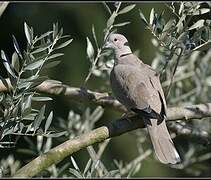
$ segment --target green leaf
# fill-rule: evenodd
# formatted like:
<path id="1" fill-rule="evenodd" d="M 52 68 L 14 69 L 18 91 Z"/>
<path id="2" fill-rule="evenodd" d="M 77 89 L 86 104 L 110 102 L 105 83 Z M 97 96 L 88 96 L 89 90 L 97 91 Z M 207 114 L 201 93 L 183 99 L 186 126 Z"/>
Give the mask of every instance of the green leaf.
<path id="1" fill-rule="evenodd" d="M 90 61 L 93 62 L 94 53 L 94 49 L 92 44 L 88 37 L 86 38 L 87 42 L 87 50 L 86 48 L 87 55 Z"/>
<path id="2" fill-rule="evenodd" d="M 7 59 L 6 55 L 2 49 L 1 52 L 1 58 L 3 59 L 3 63 L 8 73 L 14 77 L 15 79 L 16 77 L 15 72 L 14 71 L 9 63 L 8 58 Z"/>
<path id="3" fill-rule="evenodd" d="M 141 18 L 141 19 L 147 26 L 148 23 L 145 17 L 140 9 L 139 10 L 139 14 Z"/>
<path id="4" fill-rule="evenodd" d="M 89 169 L 91 165 L 92 160 L 90 158 L 86 165 L 84 169 L 83 173 L 85 176 L 86 173 Z"/>
<path id="5" fill-rule="evenodd" d="M 119 27 L 124 26 L 128 24 L 130 24 L 130 22 L 125 22 L 121 23 L 112 25 L 115 27 Z"/>
<path id="6" fill-rule="evenodd" d="M 24 116 L 29 114 L 31 111 L 31 107 L 32 95 L 30 95 L 26 98 L 25 103 L 24 101 L 22 108 L 23 106 L 22 113 L 23 111 Z"/>
<path id="7" fill-rule="evenodd" d="M 53 31 L 49 31 L 45 33 L 40 36 L 41 37 L 35 38 L 35 39 L 34 43 L 46 37 L 47 36 L 48 36 L 53 33 Z"/>
<path id="8" fill-rule="evenodd" d="M 72 156 L 71 157 L 71 161 L 73 165 L 76 170 L 80 170 L 77 164 Z"/>
<path id="9" fill-rule="evenodd" d="M 117 15 L 118 14 L 114 11 L 110 17 L 107 22 L 107 28 L 108 28 L 112 25 L 113 25 L 114 22 Z"/>
<path id="10" fill-rule="evenodd" d="M 32 43 L 32 39 L 30 29 L 28 25 L 27 26 L 26 22 L 24 22 L 24 27 L 25 35 L 29 44 L 31 45 Z"/>
<path id="11" fill-rule="evenodd" d="M 15 51 L 12 56 L 12 65 L 16 72 L 19 72 L 19 60 L 18 55 Z"/>
<path id="12" fill-rule="evenodd" d="M 43 105 L 43 106 L 36 117 L 33 124 L 34 130 L 34 134 L 36 131 L 39 127 L 43 119 L 44 119 L 45 105 Z"/>
<path id="13" fill-rule="evenodd" d="M 94 25 L 92 25 L 92 34 L 95 41 L 95 43 L 98 50 L 99 47 L 96 36 Z"/>
<path id="14" fill-rule="evenodd" d="M 195 51 L 204 51 L 211 48 L 211 40 L 208 41 L 198 46 L 192 50 L 192 52 Z"/>
<path id="15" fill-rule="evenodd" d="M 63 53 L 55 53 L 57 54 L 53 54 L 47 58 L 48 60 L 51 59 L 62 56 L 65 54 Z"/>
<path id="16" fill-rule="evenodd" d="M 57 47 L 54 49 L 60 49 L 64 47 L 65 47 L 71 43 L 73 39 L 70 39 L 68 40 Z"/>
<path id="17" fill-rule="evenodd" d="M 109 13 L 111 16 L 112 13 L 110 9 L 106 3 L 107 2 L 102 1 L 104 2 L 102 2 L 106 9 Z"/>
<path id="18" fill-rule="evenodd" d="M 35 101 L 47 101 L 54 100 L 52 98 L 48 97 L 32 97 L 32 100 Z"/>
<path id="19" fill-rule="evenodd" d="M 69 172 L 75 176 L 75 177 L 80 178 L 84 178 L 78 171 L 72 168 L 69 168 Z"/>
<path id="20" fill-rule="evenodd" d="M 191 26 L 188 30 L 190 30 L 203 27 L 204 25 L 205 20 L 204 19 L 200 19 L 202 20 L 199 20 Z"/>
<path id="21" fill-rule="evenodd" d="M 44 47 L 37 48 L 37 49 L 31 52 L 31 54 L 39 53 L 48 49 L 51 45 L 52 44 L 48 45 L 50 44 L 45 44 Z M 42 44 L 42 46 L 43 46 L 43 45 Z"/>
<path id="22" fill-rule="evenodd" d="M 66 134 L 66 131 L 64 131 L 62 132 L 50 134 L 47 135 L 47 137 L 51 137 L 54 138 L 62 136 Z"/>
<path id="23" fill-rule="evenodd" d="M 0 8 L 0 18 L 1 16 L 5 10 L 9 3 L 10 2 L 3 1 L 2 3 L 1 1 Z"/>
<path id="24" fill-rule="evenodd" d="M 17 53 L 20 57 L 21 58 L 23 58 L 18 44 L 16 39 L 14 35 L 12 35 L 13 40 L 13 44 L 15 49 Z"/>
<path id="25" fill-rule="evenodd" d="M 45 61 L 42 59 L 40 60 L 29 64 L 23 69 L 26 70 L 33 70 L 38 68 L 43 65 Z"/>
<path id="26" fill-rule="evenodd" d="M 150 25 L 153 25 L 154 15 L 155 17 L 154 8 L 152 8 L 150 14 Z"/>
<path id="27" fill-rule="evenodd" d="M 53 111 L 51 111 L 47 119 L 45 124 L 45 128 L 44 132 L 46 133 L 49 128 L 53 118 Z"/>
<path id="28" fill-rule="evenodd" d="M 123 14 L 128 12 L 132 10 L 136 5 L 134 4 L 127 6 L 118 12 L 118 14 Z"/>
<path id="29" fill-rule="evenodd" d="M 181 1 L 179 10 L 178 14 L 181 15 L 184 9 L 184 3 L 182 2 Z"/>
<path id="30" fill-rule="evenodd" d="M 193 11 L 193 15 L 199 15 L 204 14 L 210 12 L 210 9 L 208 8 L 203 8 L 199 9 L 194 12 Z"/>

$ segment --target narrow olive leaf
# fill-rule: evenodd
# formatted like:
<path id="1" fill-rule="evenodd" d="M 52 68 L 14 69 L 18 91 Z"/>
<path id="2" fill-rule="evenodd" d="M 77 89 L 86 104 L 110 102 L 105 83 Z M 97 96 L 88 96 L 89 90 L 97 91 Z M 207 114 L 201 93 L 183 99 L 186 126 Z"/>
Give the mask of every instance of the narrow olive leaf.
<path id="1" fill-rule="evenodd" d="M 19 68 L 20 64 L 19 66 L 19 60 L 18 55 L 15 51 L 12 56 L 12 65 L 16 72 L 20 72 L 19 71 L 20 66 Z"/>
<path id="2" fill-rule="evenodd" d="M 69 45 L 73 40 L 74 39 L 70 39 L 68 40 L 57 47 L 54 49 L 60 49 Z"/>
<path id="3" fill-rule="evenodd" d="M 206 20 L 202 19 L 200 20 L 199 20 L 191 26 L 188 30 L 193 30 L 194 29 L 203 27 L 205 21 Z"/>
<path id="4" fill-rule="evenodd" d="M 136 5 L 134 4 L 127 6 L 118 12 L 118 14 L 123 14 L 128 12 L 132 10 Z"/>
<path id="5" fill-rule="evenodd" d="M 155 16 L 154 8 L 152 8 L 150 14 L 150 25 L 153 25 L 154 16 Z"/>
<path id="6" fill-rule="evenodd" d="M 53 118 L 53 111 L 51 111 L 46 121 L 45 126 L 44 132 L 46 133 L 49 128 Z"/>
<path id="7" fill-rule="evenodd" d="M 192 13 L 194 15 L 199 15 L 204 14 L 210 12 L 210 9 L 208 8 L 202 8 L 200 9 L 199 9 Z"/>
<path id="8" fill-rule="evenodd" d="M 19 55 L 21 59 L 23 58 L 18 44 L 16 39 L 14 35 L 12 35 L 13 40 L 13 44 L 16 51 L 18 55 Z"/>
<path id="9" fill-rule="evenodd" d="M 77 164 L 72 156 L 71 157 L 71 161 L 73 165 L 76 170 L 80 170 Z"/>
<path id="10" fill-rule="evenodd" d="M 0 77 L 0 82 L 1 80 L 4 86 L 5 86 L 8 91 L 10 88 L 9 82 L 5 81 L 7 80 L 1 76 Z"/>
<path id="11" fill-rule="evenodd" d="M 198 46 L 192 50 L 192 52 L 195 51 L 203 51 L 211 48 L 211 40 L 208 41 Z"/>
<path id="12" fill-rule="evenodd" d="M 53 31 L 49 31 L 43 34 L 39 37 L 37 38 L 35 38 L 34 43 L 48 36 L 53 33 Z"/>
<path id="13" fill-rule="evenodd" d="M 9 61 L 6 55 L 2 49 L 1 52 L 1 58 L 3 59 L 3 63 L 8 73 L 15 78 L 16 78 L 16 76 L 14 70 L 13 71 L 11 64 L 10 66 Z"/>
<path id="14" fill-rule="evenodd" d="M 178 14 L 181 15 L 184 9 L 184 3 L 182 2 L 181 1 L 179 10 Z"/>
<path id="15" fill-rule="evenodd" d="M 87 47 L 86 52 L 88 57 L 91 62 L 93 62 L 94 53 L 94 49 L 92 44 L 88 37 L 86 38 L 87 42 Z"/>
<path id="16" fill-rule="evenodd" d="M 45 47 L 38 48 L 35 50 L 30 53 L 32 54 L 39 53 L 48 49 L 51 45 L 47 44 L 46 45 Z"/>
<path id="17" fill-rule="evenodd" d="M 62 132 L 49 134 L 48 133 L 47 137 L 51 137 L 54 138 L 62 136 L 66 134 L 66 131 L 64 131 Z"/>
<path id="18" fill-rule="evenodd" d="M 125 22 L 121 23 L 115 24 L 112 26 L 116 27 L 119 27 L 124 26 L 131 23 L 132 22 Z"/>
<path id="19" fill-rule="evenodd" d="M 47 101 L 54 100 L 52 98 L 48 97 L 32 97 L 32 100 L 35 101 Z"/>
<path id="20" fill-rule="evenodd" d="M 33 124 L 34 130 L 34 134 L 36 131 L 39 127 L 43 119 L 44 119 L 45 105 L 43 105 L 43 106 L 36 117 Z"/>
<path id="21" fill-rule="evenodd" d="M 107 22 L 107 28 L 108 28 L 112 25 L 113 25 L 114 22 L 117 15 L 118 14 L 114 11 L 110 17 Z"/>
<path id="22" fill-rule="evenodd" d="M 92 160 L 90 158 L 86 165 L 84 169 L 83 173 L 85 176 L 86 173 L 89 169 L 91 165 Z"/>
<path id="23" fill-rule="evenodd" d="M 139 10 L 139 14 L 141 18 L 141 19 L 145 24 L 149 24 L 148 23 L 145 17 L 140 9 Z"/>
<path id="24" fill-rule="evenodd" d="M 51 59 L 59 57 L 64 55 L 64 53 L 55 53 L 57 54 L 53 54 L 47 58 L 48 60 Z"/>
<path id="25" fill-rule="evenodd" d="M 22 107 L 23 107 L 22 111 L 24 116 L 29 114 L 31 111 L 31 105 L 32 99 L 32 95 L 30 95 L 26 98 L 25 102 L 24 102 Z"/>
<path id="26" fill-rule="evenodd" d="M 29 44 L 31 45 L 32 44 L 31 39 L 32 39 L 29 26 L 25 23 L 27 22 L 24 22 L 24 27 L 25 35 Z"/>
<path id="27" fill-rule="evenodd" d="M 72 168 L 69 168 L 69 172 L 75 176 L 75 177 L 80 178 L 84 178 L 78 171 Z"/>
<path id="28" fill-rule="evenodd" d="M 55 39 L 58 33 L 58 22 L 55 24 L 53 24 L 53 39 Z"/>
<path id="29" fill-rule="evenodd" d="M 23 69 L 26 70 L 33 70 L 38 68 L 43 65 L 45 61 L 42 59 L 40 60 L 29 64 Z"/>
<path id="30" fill-rule="evenodd" d="M 62 62 L 59 60 L 57 61 L 53 61 L 46 64 L 45 63 L 43 68 L 51 68 L 56 66 Z"/>
<path id="31" fill-rule="evenodd" d="M 1 16 L 5 10 L 9 3 L 9 2 L 4 1 L 0 3 L 0 18 Z"/>
<path id="32" fill-rule="evenodd" d="M 102 2 L 104 6 L 111 16 L 112 13 L 110 9 L 106 3 L 107 2 L 102 1 L 104 2 Z"/>
<path id="33" fill-rule="evenodd" d="M 99 47 L 96 36 L 94 25 L 92 25 L 92 34 L 95 41 L 95 43 L 98 50 L 99 48 Z"/>

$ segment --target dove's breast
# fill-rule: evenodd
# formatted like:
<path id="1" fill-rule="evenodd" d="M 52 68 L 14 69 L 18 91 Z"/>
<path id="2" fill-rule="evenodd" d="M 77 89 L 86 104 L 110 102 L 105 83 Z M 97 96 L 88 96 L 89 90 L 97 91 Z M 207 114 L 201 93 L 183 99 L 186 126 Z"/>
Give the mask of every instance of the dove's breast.
<path id="1" fill-rule="evenodd" d="M 114 94 L 118 101 L 119 101 L 129 109 L 136 106 L 136 103 L 133 97 L 132 96 L 132 92 L 135 87 L 135 86 L 137 83 L 136 81 L 138 80 L 135 75 L 134 73 L 135 71 L 137 75 L 137 70 L 134 69 L 134 67 L 126 65 L 116 65 L 112 70 L 110 76 L 110 82 L 112 90 Z"/>

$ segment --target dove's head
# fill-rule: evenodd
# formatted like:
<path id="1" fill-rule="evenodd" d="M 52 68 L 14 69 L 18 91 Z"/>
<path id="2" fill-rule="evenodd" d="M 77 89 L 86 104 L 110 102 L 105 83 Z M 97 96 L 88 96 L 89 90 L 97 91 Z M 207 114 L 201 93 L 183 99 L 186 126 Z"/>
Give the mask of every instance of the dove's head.
<path id="1" fill-rule="evenodd" d="M 128 40 L 122 35 L 120 34 L 110 34 L 104 46 L 104 48 L 106 48 L 113 49 L 115 54 L 116 58 L 120 58 L 120 57 L 125 55 L 127 54 L 131 54 L 132 52 L 128 44 Z"/>

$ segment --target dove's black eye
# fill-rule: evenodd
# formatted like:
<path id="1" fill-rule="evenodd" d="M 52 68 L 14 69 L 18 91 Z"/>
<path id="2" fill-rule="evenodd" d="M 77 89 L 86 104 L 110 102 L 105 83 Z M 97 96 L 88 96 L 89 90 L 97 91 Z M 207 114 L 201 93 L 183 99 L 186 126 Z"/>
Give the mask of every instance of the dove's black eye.
<path id="1" fill-rule="evenodd" d="M 117 39 L 117 38 L 115 38 L 114 40 L 116 43 Z"/>

